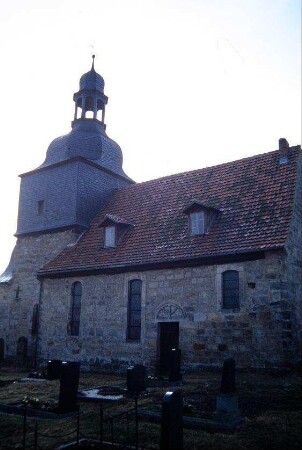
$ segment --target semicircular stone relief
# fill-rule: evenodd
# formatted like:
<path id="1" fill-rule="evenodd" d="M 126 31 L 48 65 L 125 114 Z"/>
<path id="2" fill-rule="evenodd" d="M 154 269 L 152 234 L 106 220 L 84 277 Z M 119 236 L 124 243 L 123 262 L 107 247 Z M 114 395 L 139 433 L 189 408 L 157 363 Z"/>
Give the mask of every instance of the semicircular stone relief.
<path id="1" fill-rule="evenodd" d="M 183 310 L 179 305 L 173 304 L 166 304 L 159 309 L 156 315 L 156 320 L 171 320 L 169 321 L 184 319 L 185 315 Z"/>

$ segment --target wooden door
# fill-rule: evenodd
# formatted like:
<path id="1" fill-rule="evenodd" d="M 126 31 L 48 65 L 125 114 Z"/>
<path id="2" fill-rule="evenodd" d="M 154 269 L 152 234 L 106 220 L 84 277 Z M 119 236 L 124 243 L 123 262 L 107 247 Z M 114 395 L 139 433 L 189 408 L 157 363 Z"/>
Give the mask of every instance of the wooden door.
<path id="1" fill-rule="evenodd" d="M 160 322 L 159 325 L 159 371 L 160 375 L 167 375 L 169 368 L 169 352 L 174 348 L 179 348 L 179 322 Z"/>

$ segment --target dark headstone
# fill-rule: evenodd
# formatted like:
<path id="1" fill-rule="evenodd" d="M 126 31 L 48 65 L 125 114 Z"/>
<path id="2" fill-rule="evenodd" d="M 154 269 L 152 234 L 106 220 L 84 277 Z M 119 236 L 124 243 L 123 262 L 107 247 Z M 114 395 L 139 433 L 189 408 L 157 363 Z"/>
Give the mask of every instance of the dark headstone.
<path id="1" fill-rule="evenodd" d="M 60 360 L 49 360 L 47 366 L 47 379 L 50 380 L 60 379 L 62 370 L 62 361 Z"/>
<path id="2" fill-rule="evenodd" d="M 4 339 L 2 338 L 0 338 L 0 362 L 1 364 L 4 360 L 4 350 L 5 346 L 4 343 Z"/>
<path id="3" fill-rule="evenodd" d="M 173 382 L 182 380 L 182 375 L 180 371 L 181 363 L 181 350 L 179 349 L 172 349 L 169 353 L 169 381 Z"/>
<path id="4" fill-rule="evenodd" d="M 162 408 L 161 431 L 160 446 L 160 450 L 183 450 L 183 404 L 181 392 L 179 390 L 172 392 L 167 392 L 163 399 Z"/>
<path id="5" fill-rule="evenodd" d="M 131 393 L 138 393 L 146 390 L 146 370 L 145 366 L 137 364 L 139 365 L 131 366 L 127 369 L 127 390 Z"/>
<path id="6" fill-rule="evenodd" d="M 60 412 L 66 412 L 75 411 L 77 407 L 77 398 L 79 381 L 80 369 L 80 362 L 62 362 L 60 383 L 59 404 L 59 408 Z"/>
<path id="7" fill-rule="evenodd" d="M 225 360 L 223 364 L 222 376 L 221 383 L 221 387 L 220 391 L 222 394 L 226 394 L 233 393 L 236 391 L 235 380 L 235 363 L 234 359 L 230 358 L 226 360 Z"/>
<path id="8" fill-rule="evenodd" d="M 222 423 L 223 425 L 227 425 L 235 430 L 237 426 L 241 423 L 242 419 L 240 413 L 238 405 L 238 396 L 236 391 L 235 378 L 235 360 L 231 358 L 224 361 L 222 373 L 221 385 L 220 392 L 216 398 L 216 406 L 215 417 L 216 421 Z"/>

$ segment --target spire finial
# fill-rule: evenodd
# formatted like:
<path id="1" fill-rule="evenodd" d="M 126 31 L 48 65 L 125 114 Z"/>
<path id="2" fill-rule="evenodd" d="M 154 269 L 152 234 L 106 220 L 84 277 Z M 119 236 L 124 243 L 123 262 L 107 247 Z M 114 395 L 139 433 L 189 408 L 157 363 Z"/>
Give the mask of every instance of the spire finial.
<path id="1" fill-rule="evenodd" d="M 92 55 L 92 66 L 91 70 L 94 70 L 94 63 L 95 55 Z"/>

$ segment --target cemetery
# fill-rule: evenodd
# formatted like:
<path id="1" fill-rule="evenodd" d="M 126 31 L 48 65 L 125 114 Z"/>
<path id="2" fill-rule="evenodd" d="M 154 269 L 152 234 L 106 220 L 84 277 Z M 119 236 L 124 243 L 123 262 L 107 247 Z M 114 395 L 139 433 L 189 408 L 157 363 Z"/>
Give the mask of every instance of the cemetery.
<path id="1" fill-rule="evenodd" d="M 37 449 L 112 448 L 176 450 L 191 449 L 267 449 L 300 448 L 302 423 L 301 402 L 301 376 L 297 370 L 279 372 L 236 370 L 234 359 L 227 359 L 220 370 L 206 369 L 190 373 L 181 373 L 179 359 L 175 352 L 170 362 L 171 370 L 166 379 L 157 380 L 149 375 L 143 365 L 132 366 L 119 375 L 104 373 L 88 373 L 80 370 L 80 364 L 74 362 L 50 361 L 44 371 L 37 373 L 14 367 L 0 367 L 0 449 L 30 448 Z"/>

